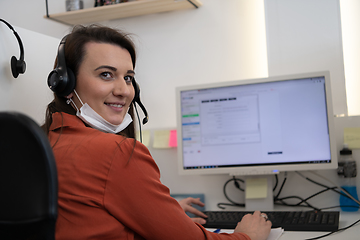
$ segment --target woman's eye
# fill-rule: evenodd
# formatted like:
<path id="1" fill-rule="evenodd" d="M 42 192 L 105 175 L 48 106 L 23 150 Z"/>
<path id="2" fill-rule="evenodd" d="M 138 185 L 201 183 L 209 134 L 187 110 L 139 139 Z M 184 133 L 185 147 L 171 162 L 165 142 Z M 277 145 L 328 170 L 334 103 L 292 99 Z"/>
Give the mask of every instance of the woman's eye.
<path id="1" fill-rule="evenodd" d="M 109 72 L 104 72 L 100 74 L 101 78 L 106 79 L 112 79 L 112 74 Z"/>
<path id="2" fill-rule="evenodd" d="M 124 79 L 127 83 L 131 83 L 134 78 L 133 76 L 125 76 Z"/>

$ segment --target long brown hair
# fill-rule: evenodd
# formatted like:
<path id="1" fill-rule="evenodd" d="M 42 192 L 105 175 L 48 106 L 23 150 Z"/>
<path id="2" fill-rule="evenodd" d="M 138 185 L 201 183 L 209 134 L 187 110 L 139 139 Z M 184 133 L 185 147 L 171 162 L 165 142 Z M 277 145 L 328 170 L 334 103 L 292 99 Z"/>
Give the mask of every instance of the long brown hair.
<path id="1" fill-rule="evenodd" d="M 71 33 L 66 37 L 65 52 L 65 60 L 67 68 L 71 69 L 76 77 L 85 54 L 85 45 L 89 42 L 108 43 L 117 45 L 127 50 L 130 54 L 132 60 L 133 68 L 135 68 L 136 58 L 135 46 L 128 34 L 116 29 L 98 25 L 93 25 L 85 26 L 79 25 L 74 27 Z M 52 114 L 56 112 L 64 112 L 72 115 L 76 115 L 76 111 L 71 105 L 66 103 L 67 99 L 54 93 L 54 100 L 48 104 L 46 111 L 45 121 L 41 128 L 48 134 L 50 126 L 52 122 Z M 124 135 L 128 137 L 135 138 L 135 125 L 133 122 L 119 134 Z M 129 110 L 130 115 L 134 119 L 133 103 L 131 103 Z M 54 66 L 57 66 L 57 58 L 56 58 Z"/>

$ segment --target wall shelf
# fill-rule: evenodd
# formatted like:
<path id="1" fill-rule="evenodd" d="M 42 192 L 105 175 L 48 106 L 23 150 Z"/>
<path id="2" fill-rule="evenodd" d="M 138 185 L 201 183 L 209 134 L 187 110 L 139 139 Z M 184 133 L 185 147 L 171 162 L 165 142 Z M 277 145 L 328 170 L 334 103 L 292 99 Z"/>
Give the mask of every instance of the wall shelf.
<path id="1" fill-rule="evenodd" d="M 83 9 L 75 11 L 70 11 L 62 13 L 53 14 L 44 16 L 44 17 L 63 23 L 70 25 L 92 23 L 136 16 L 146 15 L 156 13 L 179 10 L 195 8 L 202 6 L 201 0 L 138 0 L 136 1 L 126 2 L 117 4 L 98 7 Z"/>

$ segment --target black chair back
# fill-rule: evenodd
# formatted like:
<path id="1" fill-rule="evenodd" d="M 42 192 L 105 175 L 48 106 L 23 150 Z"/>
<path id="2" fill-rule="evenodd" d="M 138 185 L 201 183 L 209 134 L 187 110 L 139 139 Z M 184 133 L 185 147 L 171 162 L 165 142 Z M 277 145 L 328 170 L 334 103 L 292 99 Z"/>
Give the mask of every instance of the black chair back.
<path id="1" fill-rule="evenodd" d="M 30 118 L 23 114 L 12 112 L 0 112 L 0 239 L 54 239 L 56 218 L 57 218 L 57 174 L 55 161 L 50 144 L 46 135 L 39 125 Z"/>

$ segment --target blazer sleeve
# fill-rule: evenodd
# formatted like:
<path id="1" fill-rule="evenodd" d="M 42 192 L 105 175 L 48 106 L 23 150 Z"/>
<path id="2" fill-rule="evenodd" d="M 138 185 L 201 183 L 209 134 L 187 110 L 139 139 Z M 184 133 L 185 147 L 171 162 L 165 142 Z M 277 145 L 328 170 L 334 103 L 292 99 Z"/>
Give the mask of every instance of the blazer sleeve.
<path id="1" fill-rule="evenodd" d="M 139 142 L 135 143 L 133 139 L 128 139 L 119 144 L 114 154 L 111 167 L 109 172 L 104 195 L 104 205 L 107 210 L 112 215 L 121 223 L 139 235 L 148 240 L 168 239 L 179 240 L 224 239 L 251 240 L 248 236 L 242 233 L 226 234 L 219 234 L 207 231 L 200 225 L 193 222 L 185 213 L 177 201 L 170 196 L 169 189 L 160 182 L 160 173 L 158 167 L 145 146 Z"/>

